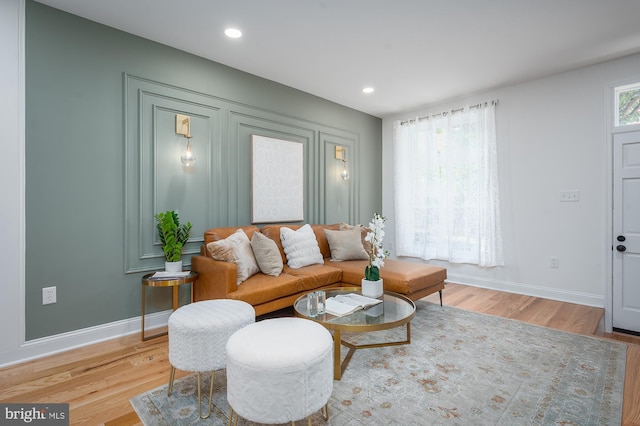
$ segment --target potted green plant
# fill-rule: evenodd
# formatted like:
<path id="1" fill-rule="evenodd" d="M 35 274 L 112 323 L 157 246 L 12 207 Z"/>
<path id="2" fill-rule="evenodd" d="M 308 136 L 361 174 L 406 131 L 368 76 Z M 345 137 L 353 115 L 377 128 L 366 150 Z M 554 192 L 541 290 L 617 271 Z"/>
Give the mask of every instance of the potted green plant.
<path id="1" fill-rule="evenodd" d="M 188 240 L 190 232 L 192 226 L 190 222 L 186 224 L 181 224 L 179 218 L 178 213 L 174 211 L 167 211 L 154 215 L 157 224 L 157 228 L 165 257 L 165 270 L 171 272 L 177 272 L 182 271 L 182 261 L 181 259 L 183 246 Z"/>

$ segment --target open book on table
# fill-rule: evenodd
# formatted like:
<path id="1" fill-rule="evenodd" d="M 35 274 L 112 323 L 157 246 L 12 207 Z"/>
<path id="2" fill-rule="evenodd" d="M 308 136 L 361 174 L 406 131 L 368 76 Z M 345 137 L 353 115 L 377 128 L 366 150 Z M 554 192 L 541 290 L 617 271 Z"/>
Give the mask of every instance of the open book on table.
<path id="1" fill-rule="evenodd" d="M 381 299 L 377 299 L 364 296 L 354 293 L 349 293 L 328 298 L 325 302 L 325 311 L 330 314 L 337 316 L 344 316 L 352 313 L 358 310 L 363 309 L 383 302 Z"/>
<path id="2" fill-rule="evenodd" d="M 182 271 L 170 272 L 164 271 L 160 271 L 155 273 L 149 278 L 152 279 L 170 279 L 183 278 L 189 275 L 191 271 Z"/>

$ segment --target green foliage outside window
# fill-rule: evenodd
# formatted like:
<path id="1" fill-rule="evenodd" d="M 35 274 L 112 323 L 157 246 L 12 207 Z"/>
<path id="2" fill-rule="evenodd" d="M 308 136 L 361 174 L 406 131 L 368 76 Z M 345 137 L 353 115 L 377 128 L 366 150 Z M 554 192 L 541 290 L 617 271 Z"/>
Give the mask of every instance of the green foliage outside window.
<path id="1" fill-rule="evenodd" d="M 640 124 L 640 88 L 635 88 L 635 89 L 618 92 L 618 125 L 622 126 Z"/>

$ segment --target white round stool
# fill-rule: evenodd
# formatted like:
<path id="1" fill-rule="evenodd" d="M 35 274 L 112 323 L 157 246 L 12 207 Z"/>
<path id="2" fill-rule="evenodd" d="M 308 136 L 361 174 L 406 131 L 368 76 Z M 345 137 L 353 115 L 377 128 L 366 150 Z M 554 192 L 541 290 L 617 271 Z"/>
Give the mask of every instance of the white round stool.
<path id="1" fill-rule="evenodd" d="M 169 360 L 172 367 L 167 394 L 171 396 L 176 368 L 185 371 L 197 372 L 199 414 L 201 418 L 206 418 L 210 415 L 213 389 L 214 371 L 226 367 L 226 343 L 232 334 L 243 327 L 255 322 L 255 310 L 250 304 L 236 300 L 219 299 L 198 302 L 182 306 L 171 314 L 168 322 Z M 202 417 L 200 382 L 200 372 L 211 372 L 209 399 L 209 411 L 206 416 Z"/>
<path id="2" fill-rule="evenodd" d="M 269 424 L 286 423 L 306 418 L 323 408 L 325 420 L 329 420 L 327 403 L 333 390 L 333 343 L 331 335 L 324 327 L 312 321 L 299 318 L 277 318 L 256 322 L 234 333 L 229 339 L 227 345 L 227 399 L 231 408 L 229 420 L 231 424 L 234 413 L 250 421 Z"/>

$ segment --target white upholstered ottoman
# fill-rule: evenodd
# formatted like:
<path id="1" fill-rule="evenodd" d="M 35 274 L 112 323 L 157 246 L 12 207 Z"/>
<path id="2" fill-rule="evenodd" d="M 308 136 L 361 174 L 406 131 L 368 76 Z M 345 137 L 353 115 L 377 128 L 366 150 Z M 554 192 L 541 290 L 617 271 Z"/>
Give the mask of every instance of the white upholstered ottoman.
<path id="1" fill-rule="evenodd" d="M 172 366 L 167 394 L 171 395 L 175 373 L 175 369 L 197 372 L 199 413 L 202 418 L 207 418 L 210 414 L 214 375 L 214 370 L 226 367 L 226 345 L 229 338 L 232 334 L 243 327 L 255 322 L 255 310 L 250 304 L 241 301 L 222 299 L 203 301 L 190 304 L 181 307 L 171 314 L 168 322 L 169 360 Z M 211 372 L 209 399 L 209 411 L 206 416 L 202 417 L 200 382 L 200 372 Z"/>
<path id="2" fill-rule="evenodd" d="M 234 333 L 229 339 L 227 345 L 227 399 L 231 408 L 230 423 L 234 414 L 254 422 L 272 424 L 293 422 L 305 418 L 324 408 L 324 417 L 328 420 L 328 409 L 327 404 L 333 389 L 333 342 L 330 333 L 322 326 L 312 321 L 299 318 L 275 318 L 254 323 Z"/>

